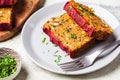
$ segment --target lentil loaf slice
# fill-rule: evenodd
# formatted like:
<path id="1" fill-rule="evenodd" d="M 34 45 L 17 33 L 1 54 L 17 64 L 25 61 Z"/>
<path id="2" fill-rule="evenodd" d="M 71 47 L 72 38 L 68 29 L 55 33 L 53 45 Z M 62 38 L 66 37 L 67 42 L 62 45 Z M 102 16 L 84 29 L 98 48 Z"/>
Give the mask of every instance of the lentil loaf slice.
<path id="1" fill-rule="evenodd" d="M 83 30 L 87 32 L 88 35 L 93 37 L 97 40 L 105 40 L 111 35 L 113 31 L 107 23 L 105 23 L 105 21 L 99 18 L 99 17 L 95 15 L 93 10 L 87 6 L 79 3 L 74 2 L 74 0 L 70 0 L 72 1 L 66 3 L 64 7 L 64 11 L 65 9 L 66 11 L 71 17 Z"/>
<path id="2" fill-rule="evenodd" d="M 94 44 L 94 39 L 92 37 L 88 36 L 88 34 L 80 27 L 78 27 L 80 26 L 73 21 L 75 20 L 71 20 L 73 19 L 66 13 L 63 14 L 57 17 L 52 18 L 44 24 L 43 31 L 50 37 L 50 41 L 59 46 L 62 50 L 67 52 L 70 56 L 72 58 L 78 57 L 82 51 L 86 50 L 88 48 L 92 45 Z"/>

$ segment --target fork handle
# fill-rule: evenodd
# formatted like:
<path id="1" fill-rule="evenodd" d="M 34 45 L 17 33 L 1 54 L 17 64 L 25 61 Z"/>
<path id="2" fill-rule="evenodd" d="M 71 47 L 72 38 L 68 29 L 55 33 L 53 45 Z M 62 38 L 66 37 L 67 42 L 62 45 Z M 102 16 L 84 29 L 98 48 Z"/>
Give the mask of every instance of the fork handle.
<path id="1" fill-rule="evenodd" d="M 119 40 L 117 41 L 116 41 L 113 43 L 109 45 L 108 45 L 103 49 L 102 54 L 105 54 L 102 56 L 106 56 L 109 52 L 110 53 L 116 49 L 120 44 L 120 40 Z"/>
<path id="2" fill-rule="evenodd" d="M 108 45 L 102 49 L 94 52 L 93 54 L 87 56 L 92 57 L 92 60 L 94 60 L 102 53 L 106 54 L 104 56 L 108 54 L 109 53 L 110 53 L 116 49 L 120 44 L 120 40 L 117 41 L 116 41 L 113 43 Z"/>

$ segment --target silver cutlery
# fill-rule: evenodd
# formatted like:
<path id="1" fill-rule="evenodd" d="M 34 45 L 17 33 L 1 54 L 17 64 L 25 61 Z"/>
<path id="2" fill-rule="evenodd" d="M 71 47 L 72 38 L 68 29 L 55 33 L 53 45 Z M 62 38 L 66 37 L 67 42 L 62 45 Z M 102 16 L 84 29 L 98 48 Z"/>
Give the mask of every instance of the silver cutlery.
<path id="1" fill-rule="evenodd" d="M 81 57 L 69 62 L 63 63 L 58 64 L 58 66 L 59 66 L 65 71 L 76 71 L 90 66 L 94 64 L 94 63 L 98 57 L 98 56 L 104 52 L 105 53 L 110 53 L 116 49 L 120 44 L 120 40 L 116 41 L 110 44 L 103 48 L 98 50 L 91 54 L 84 56 Z"/>

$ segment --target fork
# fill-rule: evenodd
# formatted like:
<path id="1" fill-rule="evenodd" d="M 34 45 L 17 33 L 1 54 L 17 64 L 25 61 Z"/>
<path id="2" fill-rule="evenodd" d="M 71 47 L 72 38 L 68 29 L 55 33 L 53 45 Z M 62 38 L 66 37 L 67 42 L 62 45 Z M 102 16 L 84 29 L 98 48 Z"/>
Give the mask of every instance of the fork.
<path id="1" fill-rule="evenodd" d="M 94 64 L 95 60 L 97 59 L 100 54 L 104 52 L 106 55 L 106 53 L 110 53 L 116 49 L 120 44 L 120 40 L 114 42 L 113 43 L 108 45 L 103 48 L 98 50 L 93 53 L 79 58 L 69 62 L 63 63 L 58 64 L 58 66 L 60 66 L 63 71 L 76 71 L 90 66 Z"/>

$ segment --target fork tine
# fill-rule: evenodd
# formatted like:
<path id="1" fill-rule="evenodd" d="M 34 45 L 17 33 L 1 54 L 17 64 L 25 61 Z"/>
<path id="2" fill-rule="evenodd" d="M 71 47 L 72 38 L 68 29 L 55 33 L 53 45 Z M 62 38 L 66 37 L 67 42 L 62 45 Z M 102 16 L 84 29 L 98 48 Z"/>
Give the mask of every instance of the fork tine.
<path id="1" fill-rule="evenodd" d="M 66 68 L 73 68 L 77 66 L 81 66 L 80 67 L 84 65 L 81 63 L 79 64 L 69 65 L 65 66 L 61 66 L 59 67 Z"/>
<path id="2" fill-rule="evenodd" d="M 65 65 L 70 65 L 71 63 L 71 65 L 75 63 L 79 62 L 79 59 L 69 62 L 57 64 L 60 66 Z"/>
<path id="3" fill-rule="evenodd" d="M 73 71 L 77 71 L 86 67 L 74 67 L 76 68 L 72 68 L 66 69 L 62 68 L 63 71 L 68 71 L 66 72 Z"/>
<path id="4" fill-rule="evenodd" d="M 85 67 L 84 66 L 81 62 L 81 64 L 77 64 L 73 66 L 66 66 L 68 67 L 59 66 L 65 71 L 74 71 L 79 70 Z"/>
<path id="5" fill-rule="evenodd" d="M 76 61 L 72 62 L 63 64 L 60 64 L 58 65 L 64 67 L 77 65 L 81 64 L 80 61 Z"/>

